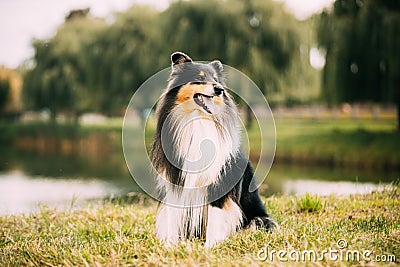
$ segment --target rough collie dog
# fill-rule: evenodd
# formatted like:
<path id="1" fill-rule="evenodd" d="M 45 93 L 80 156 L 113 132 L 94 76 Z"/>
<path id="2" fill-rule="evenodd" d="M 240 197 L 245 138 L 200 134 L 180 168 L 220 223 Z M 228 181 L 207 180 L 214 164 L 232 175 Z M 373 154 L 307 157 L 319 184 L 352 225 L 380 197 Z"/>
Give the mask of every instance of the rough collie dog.
<path id="1" fill-rule="evenodd" d="M 151 150 L 151 160 L 157 176 L 156 180 L 160 203 L 159 210 L 156 219 L 156 227 L 157 237 L 168 245 L 176 244 L 181 240 L 196 238 L 203 240 L 209 249 L 239 229 L 253 225 L 259 228 L 271 229 L 279 225 L 269 217 L 257 191 L 250 192 L 249 188 L 254 174 L 249 162 L 240 149 L 240 134 L 241 126 L 236 105 L 226 89 L 223 77 L 223 65 L 218 60 L 208 63 L 193 62 L 189 56 L 180 52 L 176 52 L 171 55 L 172 69 L 166 90 L 161 96 L 157 105 L 156 115 L 158 119 L 156 131 Z"/>

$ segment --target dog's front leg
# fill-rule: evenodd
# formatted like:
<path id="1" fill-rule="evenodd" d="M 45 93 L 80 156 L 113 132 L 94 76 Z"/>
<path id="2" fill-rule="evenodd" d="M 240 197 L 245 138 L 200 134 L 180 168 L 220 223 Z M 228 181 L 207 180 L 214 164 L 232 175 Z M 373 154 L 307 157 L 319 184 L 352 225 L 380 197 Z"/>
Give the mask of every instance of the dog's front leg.
<path id="1" fill-rule="evenodd" d="M 237 230 L 241 226 L 242 220 L 242 213 L 238 205 L 229 198 L 228 197 L 221 207 L 210 204 L 208 208 L 208 216 L 206 232 L 206 237 L 205 248 L 211 248 L 219 242 L 224 240 Z"/>
<path id="2" fill-rule="evenodd" d="M 172 207 L 162 204 L 157 215 L 156 222 L 156 232 L 158 239 L 164 241 L 166 246 L 169 247 L 177 244 L 179 240 L 179 231 L 178 218 L 177 214 L 181 210 L 178 208 Z"/>

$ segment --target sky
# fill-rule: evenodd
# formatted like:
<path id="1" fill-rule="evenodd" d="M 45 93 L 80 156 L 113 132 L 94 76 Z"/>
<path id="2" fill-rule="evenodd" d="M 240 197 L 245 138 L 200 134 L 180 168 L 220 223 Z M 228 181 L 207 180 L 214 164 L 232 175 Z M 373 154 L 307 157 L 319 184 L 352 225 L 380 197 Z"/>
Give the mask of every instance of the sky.
<path id="1" fill-rule="evenodd" d="M 165 9 L 171 0 L 33 0 L 0 0 L 0 65 L 4 65 L 11 68 L 15 68 L 24 61 L 33 56 L 33 50 L 31 46 L 32 39 L 41 39 L 50 38 L 55 32 L 58 26 L 63 23 L 65 17 L 70 10 L 90 7 L 91 12 L 94 16 L 103 17 L 108 17 L 116 12 L 124 10 L 134 3 L 144 3 L 156 6 L 160 10 Z M 304 19 L 313 14 L 322 11 L 322 9 L 331 5 L 334 0 L 274 0 L 284 3 L 288 11 L 293 13 L 299 19 Z"/>

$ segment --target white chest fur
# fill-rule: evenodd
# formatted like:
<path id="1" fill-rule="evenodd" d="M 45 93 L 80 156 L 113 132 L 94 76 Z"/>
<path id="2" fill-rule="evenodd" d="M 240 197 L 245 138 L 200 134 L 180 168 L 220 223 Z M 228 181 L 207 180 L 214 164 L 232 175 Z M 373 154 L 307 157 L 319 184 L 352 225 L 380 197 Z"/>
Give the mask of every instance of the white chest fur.
<path id="1" fill-rule="evenodd" d="M 178 156 L 184 160 L 181 174 L 184 182 L 184 188 L 181 194 L 177 195 L 176 191 L 172 190 L 172 185 L 163 183 L 166 195 L 164 200 L 166 204 L 162 204 L 159 211 L 156 225 L 158 237 L 172 243 L 176 243 L 178 239 L 187 236 L 198 236 L 204 228 L 204 224 L 213 211 L 207 204 L 207 185 L 218 182 L 221 172 L 231 157 L 236 154 L 239 148 L 239 138 L 240 134 L 236 125 L 230 125 L 230 128 L 225 127 L 215 120 L 195 112 L 190 116 L 180 116 L 178 111 L 172 118 L 173 135 L 174 147 Z M 236 215 L 235 224 L 240 222 L 239 216 Z M 189 188 L 198 188 L 195 190 L 185 190 Z M 167 205 L 174 202 L 173 206 Z M 164 172 L 161 176 L 165 176 Z M 233 227 L 229 232 L 232 232 Z"/>
<path id="2" fill-rule="evenodd" d="M 177 151 L 180 157 L 184 160 L 182 169 L 182 173 L 185 182 L 184 187 L 197 187 L 206 186 L 217 181 L 221 171 L 232 154 L 236 153 L 231 135 L 227 129 L 210 118 L 201 116 L 194 116 L 180 122 L 176 132 L 175 140 L 177 140 Z"/>

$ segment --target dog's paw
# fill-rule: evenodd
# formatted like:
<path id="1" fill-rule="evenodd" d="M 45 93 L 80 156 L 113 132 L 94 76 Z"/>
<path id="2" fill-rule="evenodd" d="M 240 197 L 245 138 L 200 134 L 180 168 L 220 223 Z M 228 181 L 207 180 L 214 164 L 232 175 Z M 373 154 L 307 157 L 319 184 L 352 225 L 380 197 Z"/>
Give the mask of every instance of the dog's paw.
<path id="1" fill-rule="evenodd" d="M 254 229 L 263 229 L 268 231 L 277 230 L 279 231 L 280 230 L 280 226 L 279 225 L 276 221 L 269 217 L 256 217 L 252 219 L 249 225 L 249 228 Z"/>
<path id="2" fill-rule="evenodd" d="M 204 245 L 204 246 L 206 249 L 210 249 L 214 247 L 218 244 L 219 240 L 213 239 L 207 239 Z"/>
<path id="3" fill-rule="evenodd" d="M 170 239 L 163 239 L 161 243 L 162 243 L 165 248 L 170 249 L 168 248 L 173 248 L 177 246 L 178 246 L 178 241 Z"/>

